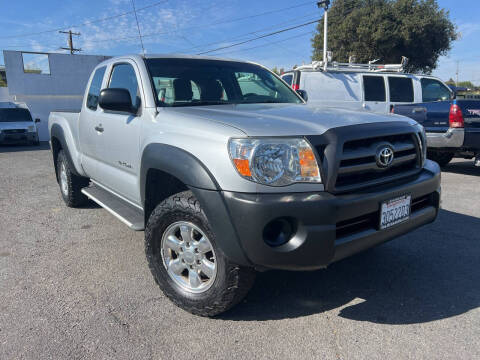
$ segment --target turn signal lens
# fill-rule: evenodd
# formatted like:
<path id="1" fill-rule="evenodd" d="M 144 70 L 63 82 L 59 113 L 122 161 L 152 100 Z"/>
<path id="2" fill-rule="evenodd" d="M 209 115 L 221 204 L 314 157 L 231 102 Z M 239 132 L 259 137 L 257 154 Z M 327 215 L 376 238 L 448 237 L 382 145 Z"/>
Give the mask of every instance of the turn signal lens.
<path id="1" fill-rule="evenodd" d="M 319 177 L 319 171 L 316 159 L 314 154 L 311 148 L 301 148 L 299 151 L 299 155 L 300 173 L 302 177 Z"/>
<path id="2" fill-rule="evenodd" d="M 250 167 L 249 162 L 247 159 L 233 159 L 233 161 L 239 174 L 246 177 L 250 177 L 251 175 Z"/>

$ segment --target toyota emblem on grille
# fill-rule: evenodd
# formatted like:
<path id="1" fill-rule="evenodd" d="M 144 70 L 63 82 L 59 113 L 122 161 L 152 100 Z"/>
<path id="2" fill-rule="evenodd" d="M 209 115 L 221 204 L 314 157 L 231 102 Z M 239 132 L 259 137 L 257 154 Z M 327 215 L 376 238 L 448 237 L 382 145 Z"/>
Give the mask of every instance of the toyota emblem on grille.
<path id="1" fill-rule="evenodd" d="M 391 146 L 387 145 L 386 145 L 379 147 L 379 148 L 376 154 L 376 160 L 377 166 L 381 168 L 385 168 L 389 167 L 392 163 L 394 158 L 394 152 Z"/>

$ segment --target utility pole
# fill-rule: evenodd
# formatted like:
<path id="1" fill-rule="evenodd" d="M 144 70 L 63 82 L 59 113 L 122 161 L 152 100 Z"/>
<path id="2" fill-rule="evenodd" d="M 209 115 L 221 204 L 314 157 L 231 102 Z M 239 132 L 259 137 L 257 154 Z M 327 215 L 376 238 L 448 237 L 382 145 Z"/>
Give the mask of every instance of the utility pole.
<path id="1" fill-rule="evenodd" d="M 317 4 L 318 8 L 323 8 L 324 10 L 324 30 L 323 51 L 323 60 L 324 70 L 326 70 L 327 66 L 327 49 L 328 29 L 328 9 L 330 4 L 330 0 L 324 0 L 322 1 L 318 1 Z"/>
<path id="2" fill-rule="evenodd" d="M 59 31 L 59 33 L 69 34 L 68 35 L 68 48 L 62 47 L 59 49 L 69 50 L 72 55 L 75 53 L 73 52 L 78 52 L 82 50 L 74 48 L 73 43 L 73 35 L 78 36 L 82 35 L 79 33 L 75 33 L 70 30 L 68 31 Z"/>

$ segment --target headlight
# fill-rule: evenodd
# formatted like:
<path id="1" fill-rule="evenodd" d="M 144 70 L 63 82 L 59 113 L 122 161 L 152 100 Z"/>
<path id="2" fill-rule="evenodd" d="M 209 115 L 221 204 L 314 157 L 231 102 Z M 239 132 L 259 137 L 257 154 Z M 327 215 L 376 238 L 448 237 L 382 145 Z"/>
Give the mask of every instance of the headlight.
<path id="1" fill-rule="evenodd" d="M 242 138 L 240 139 L 230 139 L 228 147 L 231 159 L 235 168 L 240 175 L 248 180 L 267 185 L 276 186 L 283 186 L 299 182 L 306 182 L 321 183 L 319 168 L 315 155 L 310 145 L 305 139 L 299 138 L 268 139 Z"/>
<path id="2" fill-rule="evenodd" d="M 28 130 L 29 132 L 33 132 L 34 130 L 34 126 L 28 126 Z"/>

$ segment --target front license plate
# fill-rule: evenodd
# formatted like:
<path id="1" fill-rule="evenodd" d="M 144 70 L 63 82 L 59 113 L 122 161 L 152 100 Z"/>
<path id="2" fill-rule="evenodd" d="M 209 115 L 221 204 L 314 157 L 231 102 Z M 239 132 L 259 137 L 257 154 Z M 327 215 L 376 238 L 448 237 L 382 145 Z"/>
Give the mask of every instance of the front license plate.
<path id="1" fill-rule="evenodd" d="M 380 223 L 380 229 L 385 229 L 394 225 L 400 223 L 409 219 L 410 213 L 411 199 L 411 195 L 405 195 L 400 197 L 386 201 L 381 204 Z"/>

